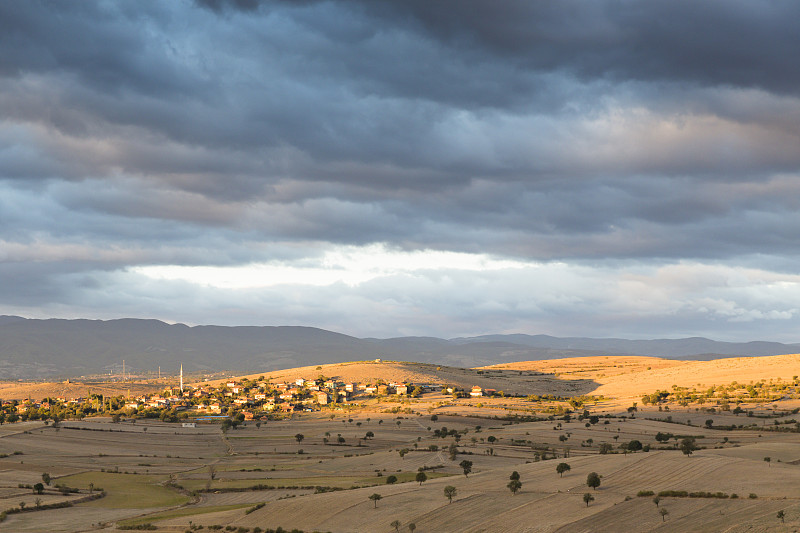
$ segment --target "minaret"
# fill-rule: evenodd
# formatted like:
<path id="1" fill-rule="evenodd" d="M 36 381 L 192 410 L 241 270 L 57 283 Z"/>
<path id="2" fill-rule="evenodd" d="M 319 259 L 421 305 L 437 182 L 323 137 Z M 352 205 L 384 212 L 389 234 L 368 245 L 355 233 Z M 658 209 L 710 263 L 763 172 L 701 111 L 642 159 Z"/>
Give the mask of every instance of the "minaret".
<path id="1" fill-rule="evenodd" d="M 181 362 L 180 371 L 180 390 L 182 394 L 184 388 L 183 383 L 183 375 L 182 364 Z"/>

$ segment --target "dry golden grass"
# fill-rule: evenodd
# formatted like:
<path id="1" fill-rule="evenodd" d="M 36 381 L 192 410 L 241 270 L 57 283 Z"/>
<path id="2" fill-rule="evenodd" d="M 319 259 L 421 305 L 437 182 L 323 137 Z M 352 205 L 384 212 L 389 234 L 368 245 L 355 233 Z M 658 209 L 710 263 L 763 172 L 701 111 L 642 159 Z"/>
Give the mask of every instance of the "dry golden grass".
<path id="1" fill-rule="evenodd" d="M 104 418 L 63 424 L 93 430 L 54 429 L 35 422 L 0 426 L 0 452 L 25 451 L 0 460 L 0 502 L 8 506 L 36 501 L 18 483 L 34 484 L 45 470 L 67 482 L 86 484 L 88 479 L 102 479 L 112 493 L 106 500 L 63 510 L 10 515 L 0 527 L 10 531 L 84 531 L 124 519 L 157 524 L 162 532 L 187 530 L 190 524 L 293 529 L 341 533 L 393 531 L 391 521 L 400 520 L 404 532 L 412 521 L 420 532 L 497 532 L 792 531 L 800 528 L 800 433 L 769 431 L 775 419 L 702 411 L 707 405 L 670 406 L 669 413 L 642 406 L 634 419 L 620 414 L 642 394 L 676 385 L 701 388 L 738 381 L 790 379 L 800 372 L 800 355 L 690 362 L 631 357 L 601 357 L 518 363 L 477 370 L 401 363 L 351 363 L 265 373 L 274 381 L 323 376 L 349 381 L 406 381 L 479 385 L 522 394 L 603 394 L 607 399 L 587 406 L 593 414 L 612 416 L 586 428 L 586 421 L 558 419 L 516 423 L 490 417 L 530 413 L 535 404 L 512 398 L 454 400 L 445 394 L 427 394 L 404 403 L 370 400 L 363 409 L 295 414 L 291 419 L 247 426 L 224 435 L 216 425 L 188 429 L 155 421 L 115 424 Z M 736 493 L 736 499 L 663 498 L 657 508 L 650 497 L 637 497 L 638 491 L 679 490 Z M 672 446 L 655 441 L 658 432 L 695 436 L 703 448 L 688 458 Z M 315 490 L 279 489 L 213 493 L 226 487 L 307 485 L 348 489 L 314 494 Z M 213 490 L 200 493 L 197 501 L 175 508 L 186 496 L 158 484 L 171 476 L 185 488 Z M 432 430 L 445 427 L 463 432 L 455 462 L 444 451 L 454 438 L 436 438 Z M 650 452 L 619 453 L 619 445 L 635 439 L 652 448 Z M 512 470 L 521 473 L 522 491 L 513 496 L 506 486 Z M 758 426 L 727 431 L 703 426 L 708 418 L 717 426 L 758 422 Z M 447 477 L 431 478 L 421 485 L 411 480 L 420 467 Z M 603 477 L 598 491 L 585 487 L 587 473 L 594 471 Z M 325 445 L 326 434 L 346 438 L 344 446 Z M 536 450 L 559 454 L 557 460 L 537 460 Z M 457 488 L 452 505 L 443 494 L 446 484 Z M 611 443 L 616 453 L 599 455 L 598 444 Z M 564 460 L 572 468 L 560 478 L 554 468 Z M 458 465 L 462 459 L 474 462 L 468 478 Z M 800 407 L 797 400 L 779 400 L 779 409 Z M 772 410 L 753 404 L 745 407 L 772 416 Z M 401 478 L 395 485 L 384 484 L 390 474 Z M 375 492 L 383 496 L 376 506 L 368 497 Z M 595 498 L 588 507 L 582 500 L 587 491 Z M 263 501 L 267 505 L 248 514 L 246 510 Z M 99 473 L 114 467 L 129 474 Z M 376 438 L 357 444 L 369 430 Z M 208 464 L 216 467 L 215 481 L 210 480 Z M 293 437 L 299 432 L 306 436 L 299 445 Z M 405 410 L 399 414 L 386 412 L 395 406 Z M 663 520 L 658 510 L 663 507 L 670 512 Z M 403 457 L 397 452 L 404 447 L 411 451 Z M 776 516 L 783 509 L 785 524 Z M 349 489 L 366 483 L 379 485 Z"/>
<path id="2" fill-rule="evenodd" d="M 143 394 L 149 394 L 163 390 L 167 382 L 147 381 L 107 382 L 93 381 L 41 382 L 0 381 L 0 398 L 6 400 L 15 399 L 20 400 L 29 398 L 36 399 L 64 397 L 68 399 L 82 397 L 86 397 L 90 394 L 101 394 L 107 396 L 130 395 L 135 396 Z"/>
<path id="3" fill-rule="evenodd" d="M 659 389 L 665 390 L 673 386 L 705 388 L 714 385 L 721 385 L 733 382 L 748 383 L 761 380 L 780 379 L 786 380 L 800 374 L 800 354 L 763 357 L 728 358 L 709 361 L 679 361 L 645 357 L 590 357 L 544 361 L 534 361 L 491 366 L 486 369 L 548 372 L 556 374 L 559 379 L 587 379 L 596 382 L 598 386 L 588 393 L 612 398 L 623 399 L 636 398 Z"/>

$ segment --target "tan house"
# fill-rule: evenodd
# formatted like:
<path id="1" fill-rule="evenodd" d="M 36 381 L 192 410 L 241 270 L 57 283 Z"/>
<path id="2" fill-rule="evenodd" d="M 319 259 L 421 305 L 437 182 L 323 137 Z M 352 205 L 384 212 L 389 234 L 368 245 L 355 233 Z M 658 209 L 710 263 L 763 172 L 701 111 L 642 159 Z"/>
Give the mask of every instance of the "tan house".
<path id="1" fill-rule="evenodd" d="M 316 402 L 320 404 L 321 405 L 327 405 L 329 402 L 329 397 L 327 393 L 328 392 L 321 391 L 320 392 L 316 392 L 313 396 L 315 398 Z"/>

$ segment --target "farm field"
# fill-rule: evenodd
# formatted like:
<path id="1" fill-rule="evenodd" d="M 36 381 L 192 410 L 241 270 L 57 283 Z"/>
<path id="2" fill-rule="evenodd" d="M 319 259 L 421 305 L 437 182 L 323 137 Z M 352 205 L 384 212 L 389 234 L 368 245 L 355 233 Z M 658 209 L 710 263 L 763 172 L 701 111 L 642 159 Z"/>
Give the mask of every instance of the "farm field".
<path id="1" fill-rule="evenodd" d="M 644 406 L 638 397 L 674 386 L 703 388 L 761 380 L 781 384 L 796 375 L 797 355 L 768 358 L 698 362 L 667 361 L 651 358 L 605 358 L 517 363 L 498 369 L 446 369 L 442 381 L 459 376 L 469 386 L 473 377 L 521 394 L 571 396 L 596 394 L 568 412 L 556 409 L 556 400 L 535 401 L 525 397 L 461 398 L 429 392 L 417 398 L 381 398 L 244 425 L 225 431 L 218 422 L 192 426 L 146 419 L 118 421 L 101 417 L 62 421 L 57 427 L 37 421 L 0 425 L 0 511 L 8 511 L 0 531 L 110 531 L 136 527 L 165 532 L 234 531 L 254 533 L 276 529 L 342 533 L 407 531 L 428 532 L 797 531 L 800 527 L 800 405 L 793 384 L 781 398 L 742 400 L 737 415 L 712 399 L 683 405 L 669 400 Z M 343 365 L 353 376 L 389 368 L 394 379 L 409 379 L 400 363 Z M 436 367 L 408 366 L 409 371 L 436 377 Z M 679 448 L 684 438 L 693 438 L 698 448 L 686 454 Z M 518 473 L 521 485 L 515 493 L 509 487 L 511 472 Z M 50 476 L 40 495 L 29 487 L 43 481 L 44 472 Z M 598 473 L 599 487 L 587 487 L 587 476 Z M 304 371 L 292 369 L 272 378 L 287 379 Z M 324 373 L 338 377 L 327 364 Z M 557 473 L 560 463 L 570 467 Z"/>

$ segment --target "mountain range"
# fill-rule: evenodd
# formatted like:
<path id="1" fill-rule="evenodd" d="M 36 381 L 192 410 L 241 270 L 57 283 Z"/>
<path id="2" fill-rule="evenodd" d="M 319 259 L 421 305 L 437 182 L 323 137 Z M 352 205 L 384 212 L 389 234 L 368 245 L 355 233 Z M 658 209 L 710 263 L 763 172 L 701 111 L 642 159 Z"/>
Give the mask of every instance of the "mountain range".
<path id="1" fill-rule="evenodd" d="M 671 358 L 707 360 L 724 357 L 777 355 L 800 352 L 800 344 L 785 344 L 774 342 L 729 343 L 698 337 L 675 339 L 634 340 L 611 338 L 554 337 L 546 335 L 507 334 L 445 339 L 432 337 L 358 338 L 317 328 L 297 326 L 190 326 L 143 319 L 96 320 L 36 319 L 2 315 L 0 319 L 0 380 L 17 379 L 44 379 L 121 373 L 123 362 L 130 373 L 157 373 L 159 369 L 168 374 L 174 374 L 181 363 L 186 372 L 257 372 L 326 363 L 376 359 L 399 360 L 471 367 L 518 361 L 597 355 L 644 355 Z"/>

